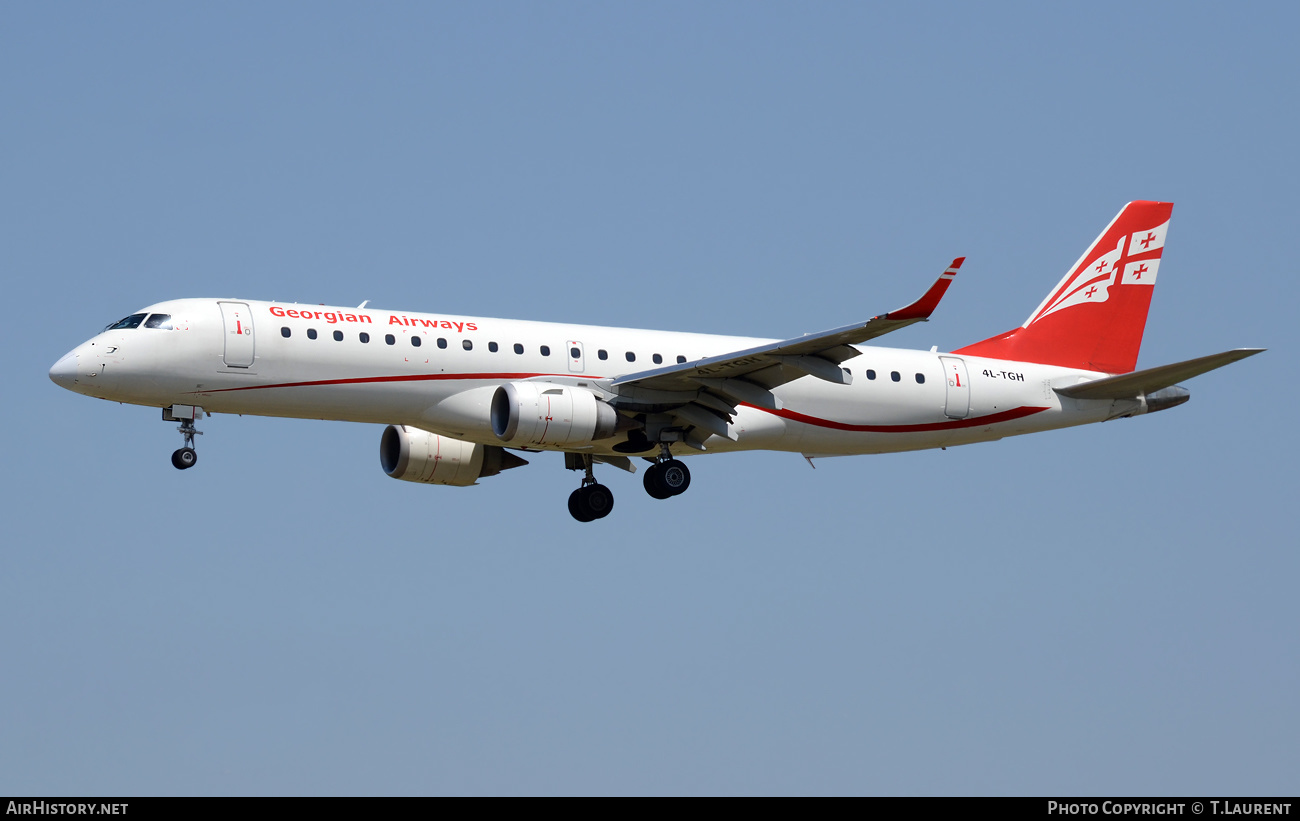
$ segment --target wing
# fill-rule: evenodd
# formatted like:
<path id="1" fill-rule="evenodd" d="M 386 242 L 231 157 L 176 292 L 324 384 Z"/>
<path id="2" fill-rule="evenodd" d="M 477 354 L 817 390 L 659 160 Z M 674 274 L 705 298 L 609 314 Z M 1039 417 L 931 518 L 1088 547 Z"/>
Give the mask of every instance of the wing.
<path id="1" fill-rule="evenodd" d="M 959 257 L 945 270 L 923 296 L 907 306 L 852 325 L 704 359 L 620 376 L 608 383 L 609 389 L 618 395 L 614 402 L 619 407 L 665 413 L 675 416 L 686 433 L 685 442 L 699 448 L 711 433 L 734 439 L 728 428 L 736 406 L 742 402 L 777 410 L 781 406 L 771 389 L 808 375 L 835 383 L 848 384 L 852 378 L 839 364 L 861 353 L 851 345 L 859 344 L 929 318 L 950 285 L 965 258 Z"/>

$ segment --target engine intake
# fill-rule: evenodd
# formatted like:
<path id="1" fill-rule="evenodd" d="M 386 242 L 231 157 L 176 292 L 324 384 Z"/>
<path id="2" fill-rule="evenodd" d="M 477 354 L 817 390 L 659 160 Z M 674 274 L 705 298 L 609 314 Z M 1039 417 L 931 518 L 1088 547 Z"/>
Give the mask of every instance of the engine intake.
<path id="1" fill-rule="evenodd" d="M 474 485 L 478 479 L 526 464 L 526 460 L 497 446 L 475 444 L 410 427 L 389 425 L 383 432 L 380 449 L 381 467 L 392 478 L 413 482 L 457 486 Z"/>
<path id="2" fill-rule="evenodd" d="M 503 441 L 512 445 L 543 446 L 561 446 L 584 445 L 613 436 L 620 430 L 619 415 L 611 406 L 602 401 L 591 391 L 568 386 L 533 382 L 512 382 L 498 387 L 493 396 L 490 411 L 493 433 Z"/>

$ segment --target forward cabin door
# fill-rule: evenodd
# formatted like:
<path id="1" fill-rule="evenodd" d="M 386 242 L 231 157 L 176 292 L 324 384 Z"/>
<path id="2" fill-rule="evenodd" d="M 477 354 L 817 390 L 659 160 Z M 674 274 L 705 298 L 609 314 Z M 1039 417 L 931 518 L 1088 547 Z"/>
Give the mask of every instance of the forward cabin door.
<path id="1" fill-rule="evenodd" d="M 970 406 L 970 398 L 969 385 L 965 363 L 963 359 L 951 357 L 940 357 L 944 367 L 947 383 L 946 406 L 946 416 L 955 419 L 963 419 L 968 415 Z"/>
<path id="2" fill-rule="evenodd" d="M 253 323 L 251 313 L 247 304 L 239 302 L 227 302 L 223 301 L 218 303 L 222 313 L 224 329 L 224 362 L 227 367 L 248 368 L 254 363 L 255 345 Z"/>
<path id="3" fill-rule="evenodd" d="M 567 341 L 566 346 L 570 371 L 576 373 L 582 373 L 584 370 L 584 353 L 582 343 L 577 341 Z"/>

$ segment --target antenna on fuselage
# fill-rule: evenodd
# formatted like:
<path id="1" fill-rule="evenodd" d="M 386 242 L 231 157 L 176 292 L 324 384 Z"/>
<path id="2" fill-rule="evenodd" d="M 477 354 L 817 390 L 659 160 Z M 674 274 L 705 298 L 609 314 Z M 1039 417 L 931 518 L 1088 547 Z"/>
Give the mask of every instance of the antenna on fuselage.
<path id="1" fill-rule="evenodd" d="M 358 309 L 363 309 L 368 304 L 369 300 L 367 299 L 362 302 L 358 307 Z"/>

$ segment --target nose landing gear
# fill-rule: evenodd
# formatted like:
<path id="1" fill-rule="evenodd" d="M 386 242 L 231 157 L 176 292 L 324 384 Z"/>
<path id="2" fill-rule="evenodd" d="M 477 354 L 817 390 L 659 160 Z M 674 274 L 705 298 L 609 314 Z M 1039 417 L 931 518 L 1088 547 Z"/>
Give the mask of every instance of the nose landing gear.
<path id="1" fill-rule="evenodd" d="M 194 445 L 194 437 L 203 433 L 195 428 L 194 421 L 204 413 L 200 407 L 174 405 L 163 409 L 163 421 L 177 421 L 181 423 L 177 430 L 184 436 L 184 446 L 173 452 L 171 459 L 172 465 L 179 470 L 183 470 L 193 467 L 197 462 L 197 455 Z"/>

